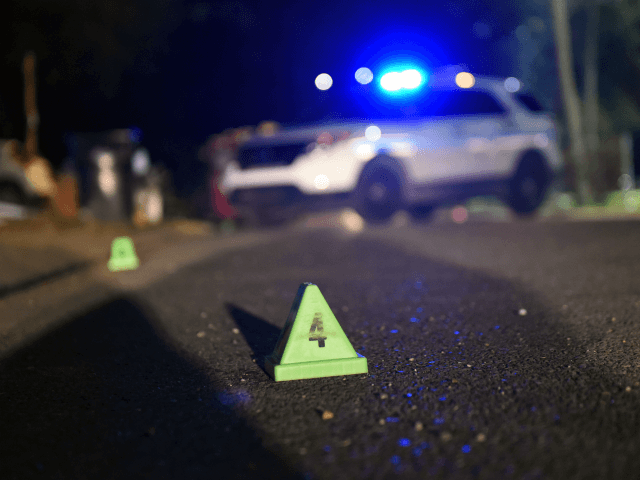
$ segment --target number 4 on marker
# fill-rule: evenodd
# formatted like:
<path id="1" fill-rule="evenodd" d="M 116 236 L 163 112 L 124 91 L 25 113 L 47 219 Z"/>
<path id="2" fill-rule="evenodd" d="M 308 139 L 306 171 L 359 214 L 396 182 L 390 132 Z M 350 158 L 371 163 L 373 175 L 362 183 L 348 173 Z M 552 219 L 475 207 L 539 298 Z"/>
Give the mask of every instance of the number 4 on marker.
<path id="1" fill-rule="evenodd" d="M 325 341 L 328 337 L 322 336 L 324 333 L 323 329 L 322 314 L 318 311 L 314 316 L 310 329 L 309 335 L 310 333 L 309 341 L 318 341 L 318 347 L 325 347 Z"/>

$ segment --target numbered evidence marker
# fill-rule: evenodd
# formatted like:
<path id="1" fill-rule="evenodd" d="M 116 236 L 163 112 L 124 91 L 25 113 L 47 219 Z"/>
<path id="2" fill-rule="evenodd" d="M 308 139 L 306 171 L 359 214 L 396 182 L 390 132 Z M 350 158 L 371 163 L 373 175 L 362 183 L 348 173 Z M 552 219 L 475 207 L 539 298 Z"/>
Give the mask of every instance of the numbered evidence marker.
<path id="1" fill-rule="evenodd" d="M 282 381 L 366 373 L 368 370 L 366 358 L 355 351 L 323 296 L 317 286 L 311 283 L 302 283 L 299 288 L 285 325 L 281 333 L 273 353 L 265 360 L 265 370 L 277 381 Z"/>
<path id="2" fill-rule="evenodd" d="M 111 248 L 111 256 L 108 262 L 108 269 L 112 272 L 126 270 L 134 270 L 138 268 L 139 262 L 135 252 L 132 240 L 128 237 L 119 237 L 113 240 Z"/>

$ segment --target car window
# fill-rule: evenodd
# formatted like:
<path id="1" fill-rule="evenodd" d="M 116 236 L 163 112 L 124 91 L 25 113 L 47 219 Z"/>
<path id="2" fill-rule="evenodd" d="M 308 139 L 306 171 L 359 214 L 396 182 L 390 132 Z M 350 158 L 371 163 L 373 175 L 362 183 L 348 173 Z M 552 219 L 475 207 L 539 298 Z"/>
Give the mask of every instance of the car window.
<path id="1" fill-rule="evenodd" d="M 541 112 L 545 110 L 542 106 L 534 96 L 528 93 L 515 93 L 514 96 L 518 103 L 526 108 L 532 112 Z"/>
<path id="2" fill-rule="evenodd" d="M 242 169 L 264 166 L 265 165 L 271 166 L 278 165 L 286 166 L 291 164 L 300 154 L 305 152 L 308 142 L 296 142 L 290 144 L 265 146 L 259 147 L 250 146 L 241 148 L 238 154 L 238 161 Z"/>
<path id="3" fill-rule="evenodd" d="M 467 90 L 450 90 L 452 91 L 434 92 L 434 96 L 442 97 L 431 100 L 431 109 L 428 105 L 424 114 L 435 116 L 453 116 L 476 115 L 493 115 L 506 113 L 504 109 L 490 94 L 481 91 Z"/>

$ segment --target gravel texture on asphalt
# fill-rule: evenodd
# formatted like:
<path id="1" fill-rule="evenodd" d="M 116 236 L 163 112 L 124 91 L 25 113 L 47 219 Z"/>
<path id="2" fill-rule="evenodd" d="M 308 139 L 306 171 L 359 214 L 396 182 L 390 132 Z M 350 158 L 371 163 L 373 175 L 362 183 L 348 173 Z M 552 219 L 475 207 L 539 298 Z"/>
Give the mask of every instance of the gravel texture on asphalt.
<path id="1" fill-rule="evenodd" d="M 639 223 L 545 224 L 520 222 L 503 224 L 445 225 L 430 228 L 374 229 L 356 237 L 333 231 L 291 232 L 277 241 L 228 252 L 182 269 L 143 290 L 123 293 L 66 320 L 63 325 L 0 362 L 0 473 L 3 478 L 387 478 L 636 478 L 640 467 L 639 369 L 637 319 L 640 308 L 640 291 L 634 281 L 638 266 Z M 275 383 L 260 369 L 263 358 L 272 351 L 300 282 L 316 282 L 356 350 L 368 358 L 369 374 Z"/>

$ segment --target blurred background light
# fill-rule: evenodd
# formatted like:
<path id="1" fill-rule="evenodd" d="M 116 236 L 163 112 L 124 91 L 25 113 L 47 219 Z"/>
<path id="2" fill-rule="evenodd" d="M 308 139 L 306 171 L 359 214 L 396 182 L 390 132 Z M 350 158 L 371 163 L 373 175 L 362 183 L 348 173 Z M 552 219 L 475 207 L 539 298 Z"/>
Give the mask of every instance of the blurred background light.
<path id="1" fill-rule="evenodd" d="M 388 91 L 396 91 L 402 88 L 402 77 L 399 72 L 389 72 L 382 76 L 381 81 L 380 79 L 380 84 L 382 88 Z"/>
<path id="2" fill-rule="evenodd" d="M 326 73 L 322 73 L 316 77 L 315 82 L 316 87 L 320 90 L 327 90 L 332 86 L 333 82 L 332 77 Z"/>
<path id="3" fill-rule="evenodd" d="M 423 82 L 423 76 L 417 69 L 408 69 L 400 72 L 396 71 L 386 73 L 381 77 L 380 84 L 383 89 L 389 91 L 397 91 L 401 89 L 413 90 L 419 87 Z"/>
<path id="4" fill-rule="evenodd" d="M 97 179 L 99 189 L 103 192 L 106 197 L 110 197 L 114 196 L 118 188 L 118 180 L 114 171 L 115 161 L 114 156 L 109 152 L 100 151 L 95 154 L 94 160 L 99 169 Z"/>
<path id="5" fill-rule="evenodd" d="M 422 76 L 418 71 L 414 69 L 410 69 L 402 72 L 402 87 L 408 89 L 414 89 L 421 85 L 422 80 Z"/>
<path id="6" fill-rule="evenodd" d="M 319 190 L 324 190 L 329 187 L 329 179 L 326 174 L 325 176 L 324 174 L 320 174 L 315 177 L 314 182 L 314 186 Z"/>
<path id="7" fill-rule="evenodd" d="M 154 224 L 159 222 L 162 219 L 164 207 L 163 206 L 163 198 L 161 192 L 153 191 L 148 194 L 148 199 L 147 214 L 149 218 L 150 223 Z"/>
<path id="8" fill-rule="evenodd" d="M 116 175 L 113 170 L 103 170 L 98 173 L 98 184 L 101 191 L 108 197 L 112 197 L 116 192 L 118 187 L 118 183 Z"/>
<path id="9" fill-rule="evenodd" d="M 381 137 L 381 132 L 380 128 L 374 125 L 370 125 L 372 126 L 367 127 L 365 131 L 365 138 L 370 141 L 374 142 L 380 139 Z"/>
<path id="10" fill-rule="evenodd" d="M 357 70 L 355 74 L 355 78 L 358 82 L 359 83 L 365 85 L 370 83 L 373 79 L 373 74 L 372 72 L 369 68 L 363 67 Z"/>
<path id="11" fill-rule="evenodd" d="M 361 157 L 368 157 L 372 156 L 375 150 L 374 151 L 374 146 L 370 143 L 362 143 L 356 146 L 356 154 Z"/>
<path id="12" fill-rule="evenodd" d="M 462 88 L 472 88 L 475 83 L 475 78 L 471 73 L 467 72 L 461 72 L 456 75 L 455 79 L 456 85 Z"/>
<path id="13" fill-rule="evenodd" d="M 451 213 L 452 220 L 457 223 L 464 223 L 468 218 L 468 213 L 467 209 L 463 206 L 459 206 L 455 208 L 454 208 Z"/>
<path id="14" fill-rule="evenodd" d="M 132 168 L 135 174 L 142 176 L 147 174 L 150 169 L 150 159 L 148 151 L 143 148 L 139 148 L 134 154 L 132 160 Z"/>
<path id="15" fill-rule="evenodd" d="M 517 78 L 513 77 L 508 77 L 504 82 L 504 87 L 508 92 L 513 93 L 517 92 L 521 87 L 521 83 Z"/>
<path id="16" fill-rule="evenodd" d="M 365 227 L 365 223 L 363 219 L 354 211 L 350 209 L 346 209 L 340 214 L 339 221 L 343 229 L 351 233 L 358 233 L 362 231 Z"/>

